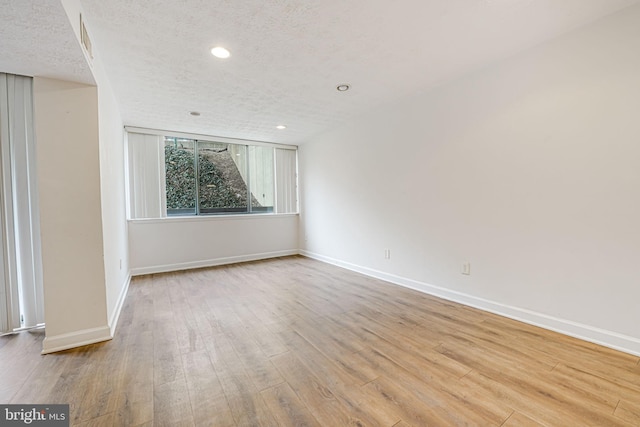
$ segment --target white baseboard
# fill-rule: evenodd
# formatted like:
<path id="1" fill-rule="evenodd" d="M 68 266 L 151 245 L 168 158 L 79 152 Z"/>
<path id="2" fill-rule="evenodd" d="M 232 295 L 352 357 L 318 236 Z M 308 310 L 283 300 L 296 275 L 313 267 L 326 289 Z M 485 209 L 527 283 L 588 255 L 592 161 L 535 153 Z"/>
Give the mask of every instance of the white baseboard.
<path id="1" fill-rule="evenodd" d="M 52 353 L 104 341 L 110 340 L 114 337 L 117 324 L 127 293 L 131 278 L 129 274 L 123 284 L 117 303 L 109 318 L 109 326 L 105 326 L 83 330 L 73 332 L 54 336 L 46 336 L 43 342 L 43 347 L 42 354 Z"/>
<path id="2" fill-rule="evenodd" d="M 106 326 L 101 326 L 103 327 L 92 328 L 54 336 L 48 336 L 44 338 L 42 354 L 46 354 L 60 351 L 95 343 L 105 341 L 112 339 L 110 328 Z"/>
<path id="3" fill-rule="evenodd" d="M 114 337 L 118 321 L 128 290 L 131 279 L 131 274 L 128 274 L 122 287 L 116 305 L 113 310 L 109 319 L 110 335 Z"/>
<path id="4" fill-rule="evenodd" d="M 131 275 L 134 276 L 183 270 L 216 266 L 221 265 L 252 261 L 278 257 L 296 255 L 300 253 L 296 248 L 292 250 L 276 251 L 272 252 L 262 253 L 220 258 L 180 263 L 134 268 L 131 269 Z"/>
<path id="5" fill-rule="evenodd" d="M 376 270 L 342 261 L 304 250 L 299 250 L 300 254 L 305 256 L 395 284 L 486 311 L 570 336 L 634 355 L 640 356 L 640 339 L 591 326 L 496 302 L 474 296 Z"/>

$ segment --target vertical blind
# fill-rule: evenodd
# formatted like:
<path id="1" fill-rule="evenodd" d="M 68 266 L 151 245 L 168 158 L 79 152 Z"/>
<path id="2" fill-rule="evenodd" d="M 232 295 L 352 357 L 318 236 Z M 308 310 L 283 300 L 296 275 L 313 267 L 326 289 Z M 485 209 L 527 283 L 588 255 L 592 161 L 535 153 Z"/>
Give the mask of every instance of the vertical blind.
<path id="1" fill-rule="evenodd" d="M 165 179 L 165 172 L 163 142 L 163 136 L 128 133 L 128 162 L 129 176 L 130 218 L 160 218 L 166 216 Z"/>
<path id="2" fill-rule="evenodd" d="M 297 187 L 297 152 L 294 150 L 276 148 L 275 153 L 275 160 L 276 164 L 275 175 L 276 199 L 276 213 L 285 213 L 298 212 Z"/>
<path id="3" fill-rule="evenodd" d="M 12 332 L 16 329 L 34 327 L 44 323 L 44 307 L 38 200 L 33 115 L 33 91 L 31 78 L 0 73 L 0 227 L 2 231 L 2 239 L 0 251 L 0 333 Z"/>

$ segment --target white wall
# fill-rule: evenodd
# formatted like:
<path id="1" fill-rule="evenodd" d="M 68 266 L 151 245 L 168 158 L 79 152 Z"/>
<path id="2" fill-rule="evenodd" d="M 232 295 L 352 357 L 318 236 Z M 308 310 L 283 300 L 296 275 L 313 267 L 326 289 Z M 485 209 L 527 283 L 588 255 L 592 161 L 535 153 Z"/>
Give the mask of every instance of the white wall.
<path id="1" fill-rule="evenodd" d="M 109 315 L 109 324 L 113 334 L 130 279 L 124 184 L 124 162 L 123 125 L 111 91 L 97 79 L 98 83 L 98 105 L 100 121 L 100 163 L 102 206 L 102 213 L 107 299 L 107 308 Z"/>
<path id="2" fill-rule="evenodd" d="M 250 215 L 191 217 L 133 220 L 129 221 L 129 237 L 132 274 L 143 274 L 209 266 L 289 255 L 298 254 L 298 214 L 286 215 Z"/>
<path id="3" fill-rule="evenodd" d="M 124 157 L 124 129 L 118 106 L 100 57 L 100 46 L 93 45 L 93 57 L 88 62 L 97 85 L 98 95 L 99 145 L 101 204 L 103 231 L 105 284 L 107 299 L 107 310 L 110 329 L 113 336 L 119 315 L 128 287 L 130 276 L 129 272 L 126 212 Z M 77 39 L 80 40 L 80 15 L 82 11 L 79 0 L 63 0 L 62 3 Z M 91 23 L 86 22 L 90 36 Z"/>
<path id="4" fill-rule="evenodd" d="M 94 57 L 89 61 L 97 87 L 35 77 L 34 84 L 39 173 L 41 221 L 42 226 L 46 335 L 42 348 L 46 353 L 112 338 L 129 281 L 127 229 L 125 210 L 123 134 L 123 126 L 116 101 L 94 46 Z M 63 0 L 63 4 L 73 31 L 79 41 L 79 22 L 80 6 L 78 0 Z"/>
<path id="5" fill-rule="evenodd" d="M 354 120 L 350 125 L 320 136 L 299 147 L 302 198 L 301 244 L 306 254 L 399 283 L 634 353 L 640 355 L 640 275 L 637 268 L 640 262 L 640 119 L 640 7 L 631 8 L 583 29 L 444 86 Z M 471 276 L 460 275 L 463 262 L 471 262 Z M 391 249 L 391 260 L 384 259 L 384 249 Z"/>
<path id="6" fill-rule="evenodd" d="M 42 247 L 43 280 L 44 284 L 46 335 L 43 345 L 43 353 L 110 338 L 107 317 L 101 212 L 101 200 L 99 164 L 97 88 L 75 83 L 35 77 L 34 82 L 34 102 Z"/>

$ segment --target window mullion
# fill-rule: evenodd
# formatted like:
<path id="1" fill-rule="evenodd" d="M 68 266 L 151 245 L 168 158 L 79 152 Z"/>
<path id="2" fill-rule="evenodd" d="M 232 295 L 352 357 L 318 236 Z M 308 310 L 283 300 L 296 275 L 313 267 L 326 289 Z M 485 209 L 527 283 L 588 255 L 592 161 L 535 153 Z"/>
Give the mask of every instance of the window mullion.
<path id="1" fill-rule="evenodd" d="M 200 183 L 199 164 L 199 141 L 194 139 L 194 164 L 195 186 L 195 215 L 200 215 L 200 206 L 199 197 L 200 191 L 199 187 Z"/>
<path id="2" fill-rule="evenodd" d="M 247 212 L 252 214 L 251 183 L 251 173 L 250 162 L 251 162 L 249 150 L 249 146 L 245 145 L 246 168 L 246 172 L 247 180 L 246 178 L 247 196 Z"/>

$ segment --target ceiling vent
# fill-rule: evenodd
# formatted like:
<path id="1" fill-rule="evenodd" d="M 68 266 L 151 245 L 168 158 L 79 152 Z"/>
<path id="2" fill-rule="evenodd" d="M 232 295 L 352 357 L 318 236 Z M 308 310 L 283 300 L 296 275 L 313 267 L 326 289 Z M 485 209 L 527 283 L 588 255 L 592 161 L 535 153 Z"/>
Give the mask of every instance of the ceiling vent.
<path id="1" fill-rule="evenodd" d="M 82 18 L 82 14 L 80 14 L 80 34 L 81 44 L 83 48 L 87 54 L 90 59 L 93 59 L 92 46 L 86 27 Z"/>

